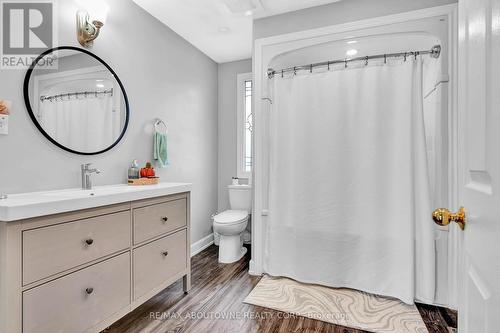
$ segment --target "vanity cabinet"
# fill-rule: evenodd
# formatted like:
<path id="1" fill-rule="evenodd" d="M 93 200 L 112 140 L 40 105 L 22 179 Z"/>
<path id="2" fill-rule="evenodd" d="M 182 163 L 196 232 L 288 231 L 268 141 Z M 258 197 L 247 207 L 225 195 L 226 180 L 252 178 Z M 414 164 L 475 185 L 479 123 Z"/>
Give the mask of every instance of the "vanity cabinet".
<path id="1" fill-rule="evenodd" d="M 0 285 L 1 296 L 0 311 L 1 316 L 0 333 L 78 333 L 99 332 L 149 299 L 182 277 L 186 293 L 190 288 L 190 192 L 175 194 L 58 214 L 0 223 Z"/>

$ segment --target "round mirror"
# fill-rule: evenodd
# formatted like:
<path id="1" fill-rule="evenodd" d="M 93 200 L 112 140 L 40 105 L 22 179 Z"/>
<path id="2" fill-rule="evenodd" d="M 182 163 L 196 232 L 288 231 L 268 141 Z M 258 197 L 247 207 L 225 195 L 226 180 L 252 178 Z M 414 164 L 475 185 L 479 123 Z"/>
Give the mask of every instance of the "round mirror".
<path id="1" fill-rule="evenodd" d="M 74 47 L 66 46 L 55 48 L 42 53 L 33 63 L 27 72 L 24 83 L 24 98 L 30 116 L 36 126 L 44 136 L 54 144 L 63 149 L 70 152 L 83 155 L 93 155 L 105 152 L 111 149 L 121 140 L 125 133 L 129 122 L 129 106 L 127 97 L 124 87 L 116 74 L 103 60 L 86 50 Z"/>

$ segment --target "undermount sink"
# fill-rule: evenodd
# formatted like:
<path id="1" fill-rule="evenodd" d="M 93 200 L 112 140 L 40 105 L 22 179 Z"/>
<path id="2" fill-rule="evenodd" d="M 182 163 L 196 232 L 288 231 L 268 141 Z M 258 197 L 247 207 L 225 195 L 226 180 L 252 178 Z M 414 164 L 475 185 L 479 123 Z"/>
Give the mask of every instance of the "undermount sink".
<path id="1" fill-rule="evenodd" d="M 29 218 L 85 209 L 114 204 L 186 192 L 191 191 L 191 184 L 187 183 L 161 183 L 157 185 L 137 186 L 120 185 L 98 186 L 91 190 L 73 189 L 68 189 L 52 191 L 35 192 L 18 194 L 11 194 L 5 199 L 0 200 L 0 221 L 7 222 Z"/>

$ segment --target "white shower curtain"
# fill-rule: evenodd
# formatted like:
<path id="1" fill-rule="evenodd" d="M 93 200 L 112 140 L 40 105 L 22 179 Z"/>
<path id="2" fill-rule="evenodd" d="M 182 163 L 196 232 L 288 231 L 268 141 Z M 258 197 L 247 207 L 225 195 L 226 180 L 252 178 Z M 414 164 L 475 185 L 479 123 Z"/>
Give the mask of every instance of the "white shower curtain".
<path id="1" fill-rule="evenodd" d="M 117 139 L 116 128 L 120 121 L 119 114 L 113 111 L 113 100 L 112 96 L 103 96 L 98 98 L 75 99 L 65 100 L 45 101 L 40 103 L 40 112 L 41 118 L 40 122 L 45 131 L 58 142 L 74 150 L 81 151 L 98 151 L 108 147 Z"/>
<path id="2" fill-rule="evenodd" d="M 292 78 L 274 78 L 274 102 L 270 117 L 270 160 L 269 215 L 266 228 L 264 269 L 269 275 L 290 277 L 299 281 L 337 287 L 348 287 L 376 294 L 395 297 L 410 304 L 416 299 L 429 302 L 434 299 L 435 279 L 435 249 L 431 213 L 422 101 L 422 59 L 396 63 L 333 71 L 317 74 L 298 75 Z"/>

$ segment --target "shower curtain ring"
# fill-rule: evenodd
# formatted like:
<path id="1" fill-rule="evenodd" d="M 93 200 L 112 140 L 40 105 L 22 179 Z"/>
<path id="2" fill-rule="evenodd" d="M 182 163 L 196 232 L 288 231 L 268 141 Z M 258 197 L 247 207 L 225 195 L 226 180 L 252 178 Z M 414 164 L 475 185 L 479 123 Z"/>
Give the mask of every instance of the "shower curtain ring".
<path id="1" fill-rule="evenodd" d="M 384 54 L 384 64 L 387 64 L 387 56 L 388 55 Z"/>
<path id="2" fill-rule="evenodd" d="M 368 66 L 369 57 L 367 55 L 365 58 L 365 66 Z"/>
<path id="3" fill-rule="evenodd" d="M 405 51 L 404 56 L 404 60 L 406 63 L 407 59 L 407 54 Z"/>
<path id="4" fill-rule="evenodd" d="M 327 62 L 327 68 L 329 72 L 330 69 L 330 61 Z"/>
<path id="5" fill-rule="evenodd" d="M 284 76 L 284 70 L 281 70 L 281 78 L 285 77 Z"/>
<path id="6" fill-rule="evenodd" d="M 297 71 L 295 65 L 293 69 L 294 69 L 294 75 L 297 75 Z"/>
<path id="7" fill-rule="evenodd" d="M 313 70 L 313 66 L 311 63 L 310 68 L 310 72 L 311 74 Z"/>
<path id="8" fill-rule="evenodd" d="M 349 67 L 348 66 L 348 62 L 347 59 L 344 60 L 345 68 Z"/>

